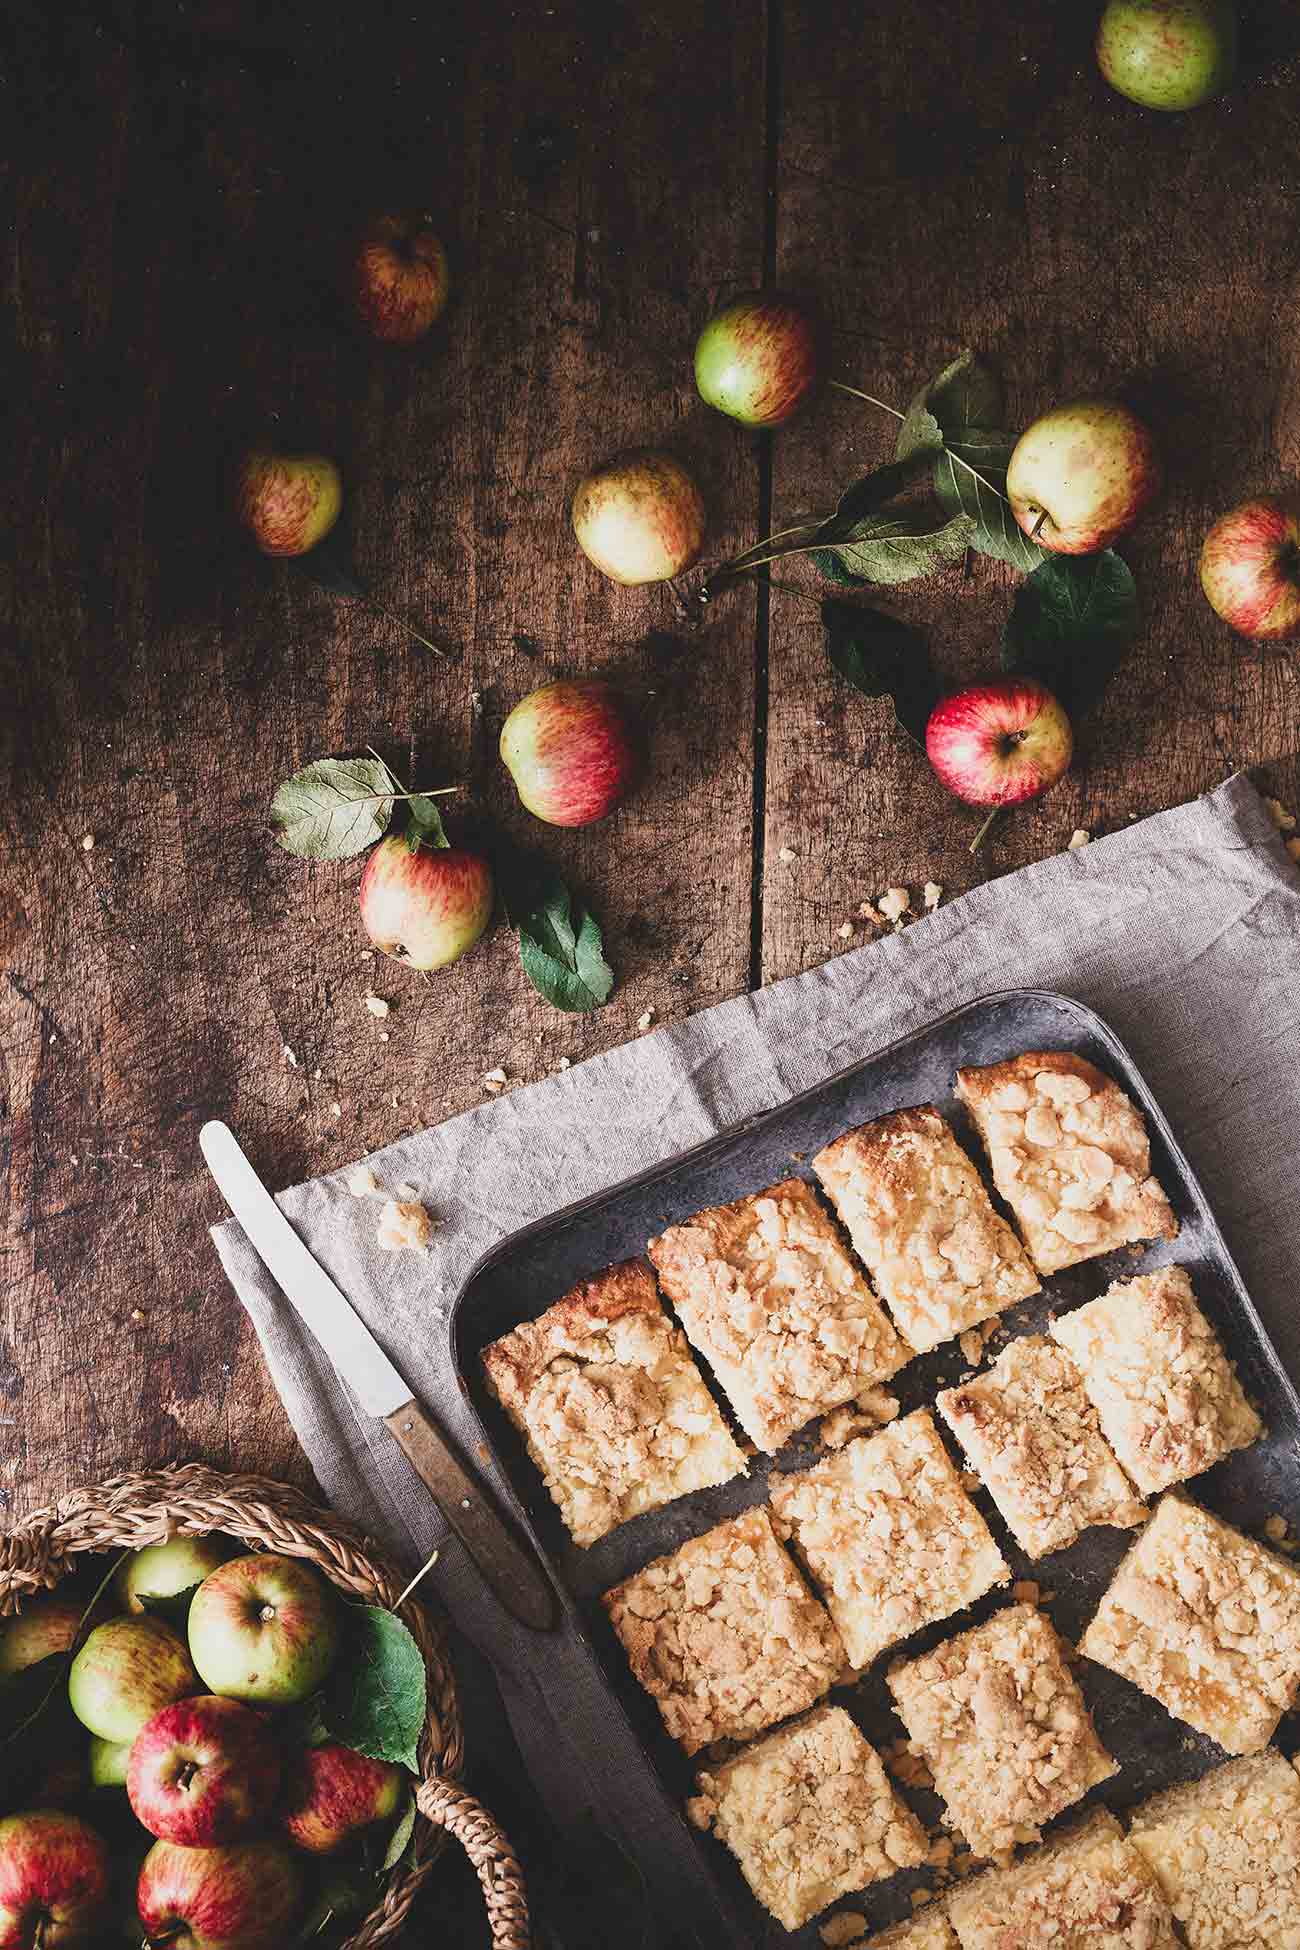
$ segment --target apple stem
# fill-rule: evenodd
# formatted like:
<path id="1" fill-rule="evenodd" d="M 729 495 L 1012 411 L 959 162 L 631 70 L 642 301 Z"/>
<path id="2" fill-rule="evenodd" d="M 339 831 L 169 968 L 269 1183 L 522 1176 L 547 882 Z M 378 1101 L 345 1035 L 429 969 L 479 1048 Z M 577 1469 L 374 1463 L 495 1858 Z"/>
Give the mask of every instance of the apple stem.
<path id="1" fill-rule="evenodd" d="M 365 604 L 379 615 L 403 628 L 417 643 L 442 659 L 449 660 L 449 653 L 418 632 L 406 617 L 390 610 L 373 598 L 368 595 L 362 599 Z"/>
<path id="2" fill-rule="evenodd" d="M 973 855 L 977 853 L 992 828 L 1001 815 L 1004 808 L 995 807 L 983 821 L 969 847 L 969 852 Z"/>
<path id="3" fill-rule="evenodd" d="M 1045 509 L 1040 511 L 1031 533 L 1031 539 L 1037 540 L 1049 518 L 1048 513 Z"/>

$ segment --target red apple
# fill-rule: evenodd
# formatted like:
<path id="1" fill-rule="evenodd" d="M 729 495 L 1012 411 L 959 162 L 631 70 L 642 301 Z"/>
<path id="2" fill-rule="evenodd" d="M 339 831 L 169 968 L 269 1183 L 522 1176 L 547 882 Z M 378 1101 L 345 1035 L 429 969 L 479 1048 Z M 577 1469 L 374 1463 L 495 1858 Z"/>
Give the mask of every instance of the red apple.
<path id="1" fill-rule="evenodd" d="M 329 1744 L 303 1750 L 290 1772 L 283 1823 L 293 1844 L 311 1853 L 325 1855 L 340 1850 L 369 1826 L 389 1819 L 397 1812 L 406 1778 L 401 1768 L 391 1763 L 370 1759 L 340 1745 Z"/>
<path id="2" fill-rule="evenodd" d="M 130 1750 L 126 1783 L 130 1805 L 138 1821 L 154 1836 L 188 1847 L 213 1847 L 243 1838 L 269 1813 L 280 1783 L 281 1755 L 265 1719 L 237 1700 L 208 1695 L 184 1700 L 163 1709 L 139 1732 Z"/>
<path id="3" fill-rule="evenodd" d="M 760 294 L 731 303 L 709 320 L 696 343 L 694 363 L 698 391 L 707 404 L 751 427 L 773 427 L 787 422 L 804 402 L 816 382 L 818 358 L 816 332 L 805 310 L 787 298 Z"/>
<path id="4" fill-rule="evenodd" d="M 372 336 L 387 343 L 408 344 L 424 335 L 443 312 L 449 292 L 448 262 L 444 247 L 426 217 L 404 213 L 383 213 L 370 220 L 361 233 L 347 265 L 346 288 L 353 310 Z"/>
<path id="5" fill-rule="evenodd" d="M 1300 630 L 1300 497 L 1264 495 L 1247 502 L 1220 518 L 1208 533 L 1200 557 L 1200 577 L 1204 592 L 1215 611 L 1239 633 L 1258 640 L 1286 638 Z"/>
<path id="6" fill-rule="evenodd" d="M 1132 525 L 1160 489 L 1162 473 L 1151 432 L 1122 402 L 1087 397 L 1061 405 L 1036 420 L 1020 437 L 1007 468 L 1007 494 L 1018 525 L 1049 551 L 1068 554 L 1093 553 L 1109 546 Z"/>
<path id="7" fill-rule="evenodd" d="M 493 877 L 486 859 L 467 850 L 418 842 L 413 851 L 407 835 L 386 837 L 371 853 L 360 882 L 359 897 L 363 927 L 374 946 L 386 955 L 422 970 L 434 970 L 456 961 L 478 942 L 490 922 L 493 904 Z"/>
<path id="8" fill-rule="evenodd" d="M 163 1621 L 151 1616 L 112 1619 L 92 1631 L 73 1661 L 69 1674 L 68 1695 L 74 1714 L 91 1733 L 116 1744 L 129 1742 L 162 1707 L 199 1690 L 197 1675 L 180 1637 Z"/>
<path id="9" fill-rule="evenodd" d="M 294 558 L 311 550 L 334 527 L 342 507 L 342 482 L 335 462 L 320 455 L 279 455 L 260 449 L 249 452 L 241 461 L 236 476 L 235 503 L 237 516 L 265 555 Z"/>
<path id="10" fill-rule="evenodd" d="M 286 1950 L 303 1909 L 305 1889 L 301 1868 L 290 1850 L 277 1840 L 263 1840 L 210 1849 L 183 1847 L 159 1840 L 144 1859 L 137 1886 L 137 1908 L 148 1944 L 167 1945 L 169 1950 Z"/>
<path id="11" fill-rule="evenodd" d="M 223 1565 L 202 1583 L 191 1604 L 188 1623 L 190 1651 L 199 1674 L 209 1691 L 255 1704 L 284 1705 L 303 1700 L 318 1688 L 332 1664 L 337 1645 L 337 1614 L 332 1592 L 314 1568 L 302 1560 L 270 1554 L 250 1554 Z"/>
<path id="12" fill-rule="evenodd" d="M 574 532 L 584 553 L 607 577 L 623 585 L 636 586 L 671 579 L 689 567 L 699 556 L 705 529 L 705 508 L 698 488 L 689 473 L 670 455 L 646 449 L 623 451 L 583 478 L 571 504 Z"/>
<path id="13" fill-rule="evenodd" d="M 45 1658 L 68 1651 L 74 1642 L 84 1608 L 78 1600 L 55 1593 L 31 1599 L 21 1614 L 0 1623 L 0 1682 Z"/>
<path id="14" fill-rule="evenodd" d="M 555 681 L 532 692 L 510 711 L 500 734 L 500 755 L 513 780 L 523 805 L 539 819 L 556 826 L 580 827 L 604 816 L 622 799 L 636 776 L 638 758 L 626 707 L 616 690 L 599 678 Z"/>
<path id="15" fill-rule="evenodd" d="M 1034 798 L 1050 787 L 1069 768 L 1073 745 L 1070 721 L 1056 698 L 1038 680 L 1027 677 L 1010 677 L 967 688 L 939 701 L 928 720 L 925 746 L 933 768 L 948 789 L 967 803 L 988 806 L 1010 806 Z"/>
<path id="16" fill-rule="evenodd" d="M 58 1950 L 87 1942 L 100 1934 L 110 1890 L 110 1857 L 102 1837 L 75 1815 L 43 1809 L 0 1820 L 0 1950 Z"/>

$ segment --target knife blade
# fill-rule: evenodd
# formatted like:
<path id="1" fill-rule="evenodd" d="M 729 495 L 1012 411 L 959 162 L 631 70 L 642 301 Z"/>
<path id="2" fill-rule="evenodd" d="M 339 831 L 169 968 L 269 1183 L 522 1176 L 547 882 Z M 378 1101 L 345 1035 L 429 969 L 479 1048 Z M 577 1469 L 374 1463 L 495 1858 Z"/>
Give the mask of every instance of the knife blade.
<path id="1" fill-rule="evenodd" d="M 262 1182 L 227 1124 L 213 1119 L 200 1130 L 200 1148 L 215 1181 L 260 1258 L 364 1410 L 385 1423 L 499 1601 L 520 1622 L 539 1632 L 553 1628 L 556 1618 L 555 1596 L 540 1566 L 465 1469 L 401 1375 L 324 1267 L 316 1260 Z"/>

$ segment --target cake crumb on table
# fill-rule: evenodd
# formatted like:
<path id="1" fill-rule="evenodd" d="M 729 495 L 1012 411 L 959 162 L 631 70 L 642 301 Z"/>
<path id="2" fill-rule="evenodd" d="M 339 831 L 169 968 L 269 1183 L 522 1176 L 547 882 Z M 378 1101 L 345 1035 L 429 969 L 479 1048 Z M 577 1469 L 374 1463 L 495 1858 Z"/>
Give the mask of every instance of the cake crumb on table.
<path id="1" fill-rule="evenodd" d="M 901 925 L 903 916 L 911 912 L 910 896 L 907 887 L 894 886 L 887 889 L 878 902 L 879 910 L 886 920 L 897 926 Z"/>
<path id="2" fill-rule="evenodd" d="M 377 1241 L 382 1250 L 393 1252 L 408 1250 L 420 1253 L 427 1253 L 432 1231 L 432 1219 L 423 1204 L 415 1200 L 403 1201 L 389 1199 L 379 1214 Z"/>
<path id="3" fill-rule="evenodd" d="M 934 911 L 940 903 L 944 890 L 941 884 L 930 881 L 925 884 L 923 891 L 923 903 L 926 911 Z"/>
<path id="4" fill-rule="evenodd" d="M 1088 845 L 1091 840 L 1091 834 L 1087 829 L 1076 828 L 1067 843 L 1067 850 L 1074 851 L 1080 850 Z"/>
<path id="5" fill-rule="evenodd" d="M 383 998 L 370 992 L 364 999 L 365 1008 L 372 1016 L 382 1019 L 387 1017 L 391 1011 L 391 1005 Z"/>
<path id="6" fill-rule="evenodd" d="M 819 1927 L 819 1937 L 828 1950 L 842 1950 L 865 1934 L 866 1918 L 860 1912 L 844 1911 L 836 1914 Z"/>
<path id="7" fill-rule="evenodd" d="M 1289 833 L 1295 831 L 1297 824 L 1297 817 L 1276 798 L 1265 797 L 1264 801 L 1265 807 L 1274 826 L 1280 833 Z"/>
<path id="8" fill-rule="evenodd" d="M 347 1189 L 354 1198 L 360 1199 L 380 1194 L 382 1188 L 376 1174 L 370 1166 L 363 1164 L 354 1168 L 347 1180 Z"/>

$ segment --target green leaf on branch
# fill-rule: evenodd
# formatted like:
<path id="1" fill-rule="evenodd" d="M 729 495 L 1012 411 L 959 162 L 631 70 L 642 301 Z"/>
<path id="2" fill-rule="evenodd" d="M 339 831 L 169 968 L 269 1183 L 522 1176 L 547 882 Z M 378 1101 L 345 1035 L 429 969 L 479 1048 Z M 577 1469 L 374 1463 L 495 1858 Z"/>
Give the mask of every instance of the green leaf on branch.
<path id="1" fill-rule="evenodd" d="M 270 823 L 278 843 L 293 854 L 309 859 L 336 860 L 351 857 L 382 838 L 391 820 L 397 784 L 387 766 L 377 757 L 345 759 L 326 758 L 314 761 L 280 785 L 271 802 Z"/>
<path id="2" fill-rule="evenodd" d="M 924 639 L 908 625 L 877 610 L 836 598 L 823 601 L 821 611 L 827 656 L 838 673 L 863 694 L 870 697 L 890 696 L 899 726 L 923 748 L 927 720 L 938 697 L 938 688 Z"/>
<path id="3" fill-rule="evenodd" d="M 913 397 L 900 429 L 897 450 L 900 457 L 920 447 L 953 442 L 961 438 L 961 428 L 998 426 L 1004 414 L 1003 390 L 999 378 L 967 348 Z M 930 428 L 931 421 L 940 438 L 935 442 Z"/>
<path id="4" fill-rule="evenodd" d="M 373 1881 L 358 1864 L 328 1864 L 294 1941 L 301 1945 L 309 1944 L 326 1932 L 332 1924 L 365 1916 L 374 1905 L 376 1893 Z M 135 1937 L 138 1944 L 140 1932 L 137 1921 Z"/>
<path id="5" fill-rule="evenodd" d="M 1136 584 L 1128 565 L 1110 549 L 1091 556 L 1050 556 L 1018 589 L 1001 648 L 1003 667 L 1035 675 L 1051 689 L 1072 716 L 1083 713 L 1095 702 L 1128 650 L 1137 624 Z"/>
<path id="6" fill-rule="evenodd" d="M 409 796 L 407 803 L 408 821 L 406 836 L 410 852 L 416 852 L 421 844 L 434 848 L 447 849 L 450 845 L 437 801 L 428 795 L 416 793 Z"/>
<path id="7" fill-rule="evenodd" d="M 614 987 L 614 974 L 604 957 L 601 930 L 593 914 L 574 900 L 562 879 L 553 874 L 532 894 L 528 905 L 514 920 L 519 932 L 521 963 L 532 985 L 555 1007 L 566 1012 L 586 1012 L 606 1003 Z"/>
<path id="8" fill-rule="evenodd" d="M 332 1739 L 369 1757 L 402 1765 L 418 1772 L 418 1745 L 425 1722 L 427 1681 L 423 1657 L 406 1626 L 390 1612 L 380 1607 L 350 1607 L 345 1614 L 345 1639 L 321 1697 L 321 1715 Z"/>
<path id="9" fill-rule="evenodd" d="M 971 517 L 962 513 L 935 527 L 931 516 L 919 513 L 894 517 L 877 517 L 856 524 L 848 536 L 831 544 L 829 551 L 853 580 L 882 584 L 898 584 L 926 575 L 962 557 L 971 542 L 976 527 Z M 818 550 L 819 559 L 826 551 Z"/>
<path id="10" fill-rule="evenodd" d="M 854 483 L 840 498 L 835 513 L 818 532 L 818 539 L 837 540 L 847 533 L 858 523 L 880 510 L 927 471 L 928 463 L 924 455 L 908 455 L 883 465 Z"/>

